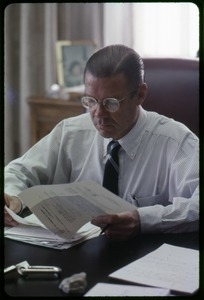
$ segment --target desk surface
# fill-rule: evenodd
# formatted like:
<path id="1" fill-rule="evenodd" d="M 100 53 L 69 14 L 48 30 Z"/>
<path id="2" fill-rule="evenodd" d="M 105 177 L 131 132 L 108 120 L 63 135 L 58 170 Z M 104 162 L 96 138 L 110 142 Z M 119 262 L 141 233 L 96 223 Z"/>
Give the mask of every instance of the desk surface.
<path id="1" fill-rule="evenodd" d="M 15 270 L 5 274 L 5 291 L 7 295 L 17 297 L 22 296 L 44 297 L 42 296 L 53 297 L 67 297 L 68 295 L 62 292 L 58 287 L 61 280 L 74 274 L 81 272 L 86 272 L 87 276 L 87 287 L 86 292 L 98 282 L 102 282 L 113 283 L 117 281 L 107 276 L 114 271 L 154 250 L 164 243 L 195 249 L 199 249 L 199 233 L 188 233 L 186 234 L 163 234 L 141 235 L 127 242 L 112 242 L 104 235 L 92 239 L 66 250 L 56 250 L 5 239 L 4 250 L 4 257 L 5 267 L 18 263 L 25 260 L 31 265 L 54 265 L 62 268 L 62 274 L 60 278 L 47 280 L 43 279 L 25 279 L 19 276 Z"/>

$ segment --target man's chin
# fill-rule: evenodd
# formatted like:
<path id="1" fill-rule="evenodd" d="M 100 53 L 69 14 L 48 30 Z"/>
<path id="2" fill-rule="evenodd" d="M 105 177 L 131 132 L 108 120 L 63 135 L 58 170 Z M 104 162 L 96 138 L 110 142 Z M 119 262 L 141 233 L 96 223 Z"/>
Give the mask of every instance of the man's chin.
<path id="1" fill-rule="evenodd" d="M 116 136 L 115 128 L 111 125 L 97 125 L 95 126 L 100 135 L 104 137 L 105 138 L 114 138 L 115 134 Z"/>
<path id="2" fill-rule="evenodd" d="M 102 137 L 107 138 L 111 138 L 112 136 L 112 134 L 106 131 L 102 130 L 98 130 L 99 133 Z"/>
<path id="3" fill-rule="evenodd" d="M 106 138 L 110 138 L 114 135 L 112 131 L 111 130 L 107 130 L 107 128 L 103 129 L 105 128 L 101 128 L 101 126 L 95 128 L 97 129 L 97 130 L 102 137 Z"/>

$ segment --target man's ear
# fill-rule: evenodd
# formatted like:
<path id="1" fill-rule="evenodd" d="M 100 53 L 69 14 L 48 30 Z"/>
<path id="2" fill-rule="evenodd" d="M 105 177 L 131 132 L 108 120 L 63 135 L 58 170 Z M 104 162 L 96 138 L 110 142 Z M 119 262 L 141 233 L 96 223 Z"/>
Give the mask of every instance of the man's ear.
<path id="1" fill-rule="evenodd" d="M 148 88 L 148 87 L 146 83 L 143 83 L 139 85 L 137 93 L 137 105 L 142 105 L 142 104 L 144 101 L 145 100 Z"/>

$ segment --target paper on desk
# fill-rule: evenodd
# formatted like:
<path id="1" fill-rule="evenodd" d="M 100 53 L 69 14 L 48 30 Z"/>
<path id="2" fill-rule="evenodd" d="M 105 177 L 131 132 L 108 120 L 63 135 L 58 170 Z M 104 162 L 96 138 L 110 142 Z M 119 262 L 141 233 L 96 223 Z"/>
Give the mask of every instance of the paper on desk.
<path id="1" fill-rule="evenodd" d="M 87 223 L 78 230 L 78 232 L 69 239 L 65 239 L 61 238 L 48 230 L 35 224 L 33 220 L 38 219 L 33 214 L 25 218 L 24 224 L 20 224 L 14 227 L 5 227 L 4 232 L 5 237 L 15 240 L 23 242 L 40 246 L 52 248 L 57 249 L 67 249 L 73 246 L 91 238 L 98 236 L 100 232 L 100 228 L 93 225 L 89 222 Z M 36 225 L 25 225 L 26 222 L 30 223 Z M 18 217 L 18 220 L 20 223 L 22 218 Z"/>
<path id="2" fill-rule="evenodd" d="M 5 237 L 15 240 L 31 244 L 52 248 L 63 250 L 61 249 L 67 249 L 73 246 L 91 238 L 98 236 L 100 232 L 100 228 L 93 225 L 89 222 L 82 226 L 71 238 L 64 240 L 66 239 L 61 238 L 47 229 L 34 214 L 32 214 L 24 218 L 18 216 L 12 212 L 9 208 L 5 207 L 6 211 L 20 224 L 14 227 L 5 227 L 4 232 Z"/>
<path id="3" fill-rule="evenodd" d="M 98 215 L 109 213 L 118 213 L 136 209 L 133 205 L 125 201 L 94 182 L 81 181 L 83 182 L 76 182 L 68 184 L 48 185 L 41 185 L 32 187 L 24 191 L 18 195 L 29 208 L 37 217 L 50 231 L 64 239 L 70 239 L 85 224 Z"/>
<path id="4" fill-rule="evenodd" d="M 43 185 L 30 188 L 18 195 L 34 214 L 25 218 L 15 215 L 9 208 L 5 208 L 20 225 L 10 228 L 5 228 L 5 237 L 37 245 L 59 249 L 66 249 L 72 246 L 99 235 L 100 229 L 89 222 L 92 218 L 100 214 L 121 212 L 128 210 L 135 209 L 135 207 L 118 197 L 99 185 L 93 182 L 78 182 L 78 183 L 54 185 Z"/>
<path id="5" fill-rule="evenodd" d="M 156 250 L 145 256 L 135 261 L 116 271 L 109 275 L 110 277 L 125 280 L 131 282 L 153 286 L 165 288 L 176 291 L 187 293 L 192 293 L 196 291 L 199 287 L 199 251 L 186 248 L 164 244 Z"/>
<path id="6" fill-rule="evenodd" d="M 129 285 L 102 283 L 98 283 L 83 296 L 87 297 L 92 296 L 94 297 L 99 296 L 103 297 L 110 296 L 160 296 L 166 296 L 170 294 L 170 292 L 168 289 L 158 288 L 146 287 Z"/>

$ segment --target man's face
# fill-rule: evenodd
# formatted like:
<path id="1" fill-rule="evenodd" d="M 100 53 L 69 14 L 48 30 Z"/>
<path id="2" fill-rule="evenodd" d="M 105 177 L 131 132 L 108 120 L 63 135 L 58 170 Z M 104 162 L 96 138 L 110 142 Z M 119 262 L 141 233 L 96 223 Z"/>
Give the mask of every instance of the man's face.
<path id="1" fill-rule="evenodd" d="M 137 120 L 138 116 L 138 107 L 146 95 L 138 91 L 146 92 L 146 85 L 142 84 L 143 88 L 136 86 L 134 90 L 138 92 L 132 95 L 131 94 L 132 90 L 129 90 L 127 82 L 125 77 L 122 73 L 111 77 L 99 78 L 95 77 L 89 73 L 86 73 L 85 80 L 85 95 L 95 98 L 97 101 L 101 102 L 103 99 L 112 97 L 119 100 L 127 96 L 125 100 L 121 101 L 119 108 L 116 112 L 111 112 L 107 111 L 105 107 L 101 103 L 89 111 L 94 125 L 98 131 L 103 137 L 108 138 L 112 138 L 116 140 L 120 139 L 128 133 L 135 124 Z"/>

